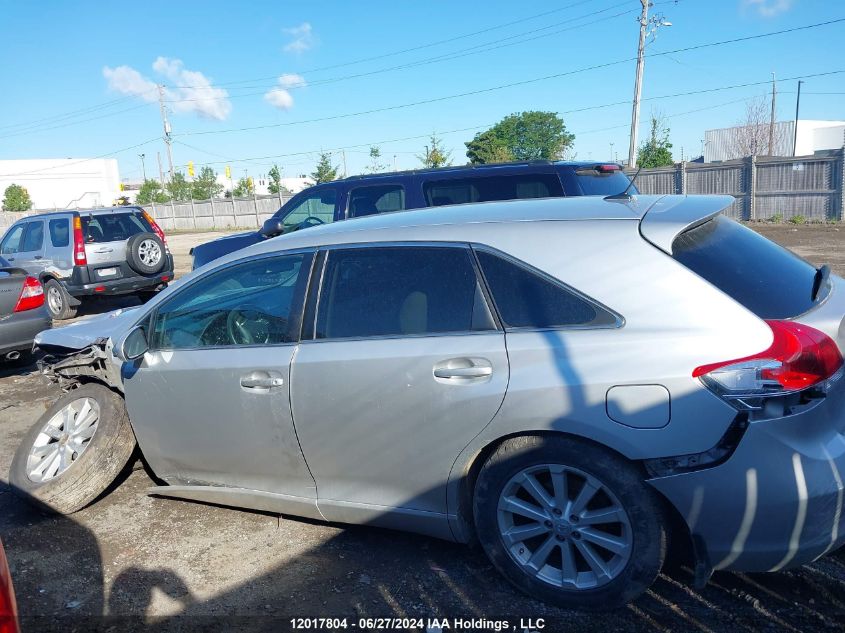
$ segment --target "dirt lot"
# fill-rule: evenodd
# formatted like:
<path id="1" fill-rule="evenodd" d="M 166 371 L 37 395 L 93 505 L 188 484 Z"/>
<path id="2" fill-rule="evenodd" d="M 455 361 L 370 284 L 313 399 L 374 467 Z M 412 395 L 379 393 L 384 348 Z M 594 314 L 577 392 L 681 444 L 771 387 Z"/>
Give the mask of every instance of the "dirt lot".
<path id="1" fill-rule="evenodd" d="M 14 497 L 5 481 L 12 455 L 24 433 L 55 397 L 55 392 L 29 370 L 0 369 L 0 532 L 9 557 L 26 630 L 129 630 L 146 626 L 170 629 L 288 630 L 287 618 L 327 615 L 356 619 L 361 616 L 507 618 L 513 626 L 521 618 L 545 618 L 547 631 L 693 631 L 828 630 L 845 628 L 845 550 L 800 569 L 769 575 L 718 573 L 702 592 L 689 588 L 690 572 L 682 567 L 663 575 L 647 595 L 620 612 L 592 615 L 560 611 L 519 595 L 499 577 L 480 551 L 419 536 L 372 528 L 335 525 L 145 496 L 151 481 L 142 468 L 130 471 L 108 496 L 70 518 L 42 515 Z M 765 235 L 791 247 L 815 263 L 830 262 L 837 273 L 845 275 L 845 226 L 758 226 Z M 213 238 L 214 234 L 172 236 L 170 240 L 181 273 L 189 267 L 187 250 L 191 244 Z M 87 313 L 129 304 L 125 301 L 105 301 L 88 309 Z M 211 616 L 230 618 L 222 623 Z"/>

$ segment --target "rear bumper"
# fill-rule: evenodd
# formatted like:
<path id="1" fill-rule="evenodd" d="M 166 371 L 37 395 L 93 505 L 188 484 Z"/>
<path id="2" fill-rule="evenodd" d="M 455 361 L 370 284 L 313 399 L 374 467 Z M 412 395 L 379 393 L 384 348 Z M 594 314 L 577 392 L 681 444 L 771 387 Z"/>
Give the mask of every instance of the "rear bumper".
<path id="1" fill-rule="evenodd" d="M 129 294 L 143 290 L 152 290 L 165 285 L 174 279 L 174 267 L 172 255 L 168 253 L 166 264 L 163 270 L 156 274 L 147 276 L 142 275 L 131 269 L 126 262 L 111 264 L 76 266 L 70 278 L 64 280 L 65 287 L 70 295 L 76 297 L 90 295 L 112 295 Z M 100 271 L 109 269 L 116 270 L 116 274 L 100 277 Z"/>
<path id="2" fill-rule="evenodd" d="M 711 568 L 753 572 L 779 570 L 805 564 L 845 544 L 845 520 L 843 509 L 845 471 L 845 378 L 840 378 L 827 397 L 802 412 L 782 418 L 752 422 L 733 455 L 721 465 L 704 470 L 653 479 L 648 481 L 675 506 L 685 521 Z"/>
<path id="3" fill-rule="evenodd" d="M 0 318 L 0 356 L 4 356 L 13 351 L 30 351 L 36 334 L 52 327 L 52 322 L 45 307 L 12 314 Z"/>

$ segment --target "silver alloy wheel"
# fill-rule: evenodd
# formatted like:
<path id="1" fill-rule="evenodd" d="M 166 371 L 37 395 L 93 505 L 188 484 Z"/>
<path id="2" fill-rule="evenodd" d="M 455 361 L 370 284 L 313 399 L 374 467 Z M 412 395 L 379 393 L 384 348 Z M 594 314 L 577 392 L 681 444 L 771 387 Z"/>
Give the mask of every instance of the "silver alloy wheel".
<path id="1" fill-rule="evenodd" d="M 158 264 L 161 259 L 162 255 L 161 249 L 157 243 L 150 239 L 144 239 L 139 243 L 138 253 L 140 261 L 148 266 L 154 266 Z"/>
<path id="2" fill-rule="evenodd" d="M 49 309 L 52 314 L 59 314 L 62 310 L 64 303 L 64 298 L 62 297 L 61 290 L 53 285 L 51 285 L 47 290 L 47 298 Z"/>
<path id="3" fill-rule="evenodd" d="M 99 405 L 94 399 L 86 397 L 74 400 L 69 403 L 48 420 L 37 436 L 27 458 L 26 472 L 31 482 L 42 483 L 48 481 L 62 474 L 76 462 L 86 449 L 97 428 L 100 411 Z"/>
<path id="4" fill-rule="evenodd" d="M 633 546 L 633 537 L 629 517 L 615 495 L 597 478 L 581 470 L 566 465 L 544 464 L 527 468 L 512 477 L 504 487 L 499 498 L 497 515 L 500 537 L 510 556 L 525 573 L 556 587 L 580 590 L 596 588 L 610 582 L 624 570 L 630 558 Z"/>

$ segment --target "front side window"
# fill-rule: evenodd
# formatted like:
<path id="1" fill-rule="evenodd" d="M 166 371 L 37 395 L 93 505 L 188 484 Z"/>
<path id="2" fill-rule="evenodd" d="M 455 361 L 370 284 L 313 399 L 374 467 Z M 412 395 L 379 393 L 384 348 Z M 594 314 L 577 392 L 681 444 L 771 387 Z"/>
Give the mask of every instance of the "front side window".
<path id="1" fill-rule="evenodd" d="M 44 228 L 44 221 L 28 222 L 21 247 L 21 252 L 32 252 L 39 251 L 43 248 Z"/>
<path id="2" fill-rule="evenodd" d="M 559 177 L 555 174 L 535 174 L 509 176 L 482 176 L 471 178 L 435 180 L 426 182 L 423 187 L 427 206 L 438 206 L 479 202 L 551 197 L 561 197 L 563 193 Z"/>
<path id="3" fill-rule="evenodd" d="M 153 329 L 152 347 L 160 349 L 177 349 L 211 347 L 274 344 L 293 342 L 298 335 L 291 321 L 295 297 L 301 296 L 308 272 L 311 254 L 293 254 L 279 257 L 262 259 L 230 266 L 191 285 L 163 304 L 156 313 Z"/>
<path id="4" fill-rule="evenodd" d="M 337 195 L 337 187 L 323 187 L 303 194 L 294 204 L 284 217 L 283 222 L 286 227 L 297 226 L 304 223 L 310 225 L 327 224 L 333 222 Z"/>
<path id="5" fill-rule="evenodd" d="M 55 219 L 48 222 L 48 230 L 50 235 L 51 245 L 54 247 L 66 247 L 69 245 L 70 237 L 70 232 L 69 228 L 70 224 L 68 219 Z"/>
<path id="6" fill-rule="evenodd" d="M 589 325 L 594 326 L 614 325 L 617 318 L 607 311 L 579 296 L 555 281 L 517 262 L 483 250 L 478 250 L 477 254 L 480 265 L 503 323 L 507 328 L 545 328 Z"/>
<path id="7" fill-rule="evenodd" d="M 491 330 L 495 326 L 478 282 L 470 251 L 460 247 L 399 247 L 388 246 L 331 250 L 328 257 L 318 305 L 316 338 L 349 338 L 383 336 L 399 336 Z"/>
<path id="8" fill-rule="evenodd" d="M 405 199 L 404 188 L 400 185 L 383 185 L 381 186 L 358 187 L 352 190 L 349 195 L 349 217 L 352 218 L 397 211 L 405 209 Z"/>
<path id="9" fill-rule="evenodd" d="M 25 226 L 25 224 L 20 224 L 11 228 L 0 245 L 0 254 L 14 254 L 20 251 L 21 242 Z"/>

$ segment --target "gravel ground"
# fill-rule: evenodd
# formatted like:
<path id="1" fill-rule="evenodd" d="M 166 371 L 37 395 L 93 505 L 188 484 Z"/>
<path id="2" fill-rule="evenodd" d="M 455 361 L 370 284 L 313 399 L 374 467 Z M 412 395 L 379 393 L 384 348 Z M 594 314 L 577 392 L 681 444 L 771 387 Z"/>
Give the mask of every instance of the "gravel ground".
<path id="1" fill-rule="evenodd" d="M 367 527 L 330 525 L 300 519 L 145 496 L 145 490 L 153 482 L 137 463 L 105 498 L 69 518 L 42 515 L 11 495 L 5 480 L 14 450 L 25 432 L 56 396 L 54 391 L 28 369 L 0 368 L 0 536 L 5 542 L 26 630 L 131 630 L 144 627 L 175 629 L 288 630 L 290 617 L 336 616 L 349 618 L 350 626 L 362 616 L 506 618 L 511 628 L 522 618 L 545 619 L 545 630 L 648 631 L 688 631 L 835 630 L 845 628 L 845 551 L 841 550 L 812 565 L 774 575 L 717 573 L 705 590 L 689 588 L 690 571 L 679 564 L 661 576 L 651 591 L 629 607 L 612 613 L 589 614 L 561 611 L 524 597 L 504 582 L 478 550 L 419 536 Z M 845 275 L 845 227 L 765 225 L 754 227 L 817 263 L 829 262 L 837 273 Z M 173 235 L 170 240 L 180 274 L 189 268 L 187 250 L 191 244 L 214 238 L 212 233 Z M 128 304 L 128 300 L 107 300 L 86 309 L 81 315 Z"/>

